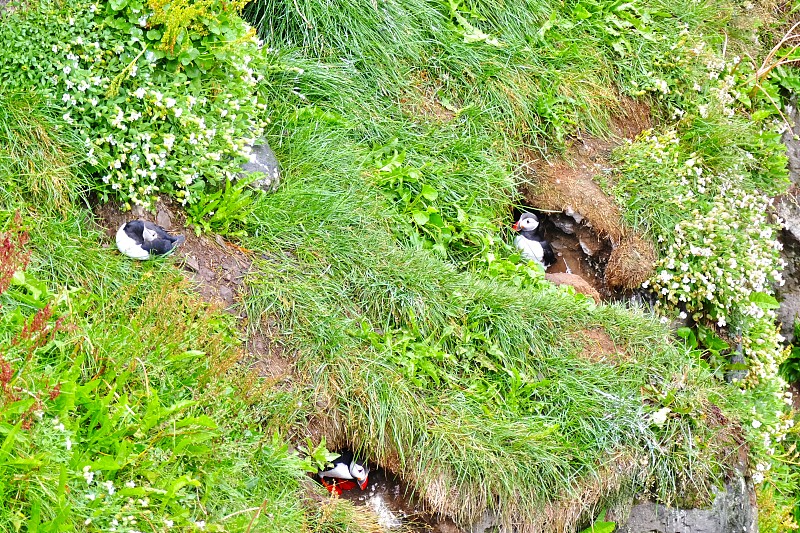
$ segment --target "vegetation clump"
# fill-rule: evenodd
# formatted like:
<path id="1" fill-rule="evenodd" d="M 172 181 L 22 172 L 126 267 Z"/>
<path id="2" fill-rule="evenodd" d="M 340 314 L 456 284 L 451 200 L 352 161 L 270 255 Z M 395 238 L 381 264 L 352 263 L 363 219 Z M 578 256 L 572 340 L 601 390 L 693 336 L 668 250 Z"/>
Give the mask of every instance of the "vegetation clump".
<path id="1" fill-rule="evenodd" d="M 32 392 L 27 398 L 4 396 L 0 408 L 0 474 L 11 489 L 0 502 L 0 519 L 9 527 L 137 530 L 143 524 L 183 530 L 374 531 L 375 524 L 355 518 L 349 505 L 323 501 L 302 479 L 330 457 L 326 449 L 350 448 L 399 472 L 432 507 L 467 525 L 490 513 L 507 529 L 535 532 L 571 529 L 617 499 L 644 492 L 668 504 L 689 496 L 702 502 L 727 475 L 732 452 L 747 438 L 760 494 L 786 522 L 793 473 L 779 460 L 792 426 L 777 368 L 782 358 L 769 283 L 780 280 L 776 226 L 766 218 L 767 198 L 786 187 L 784 161 L 768 100 L 770 80 L 721 55 L 723 29 L 736 7 L 726 1 L 630 2 L 480 1 L 390 0 L 381 4 L 255 1 L 245 10 L 266 43 L 238 15 L 242 2 L 40 1 L 8 11 L 0 21 L 0 81 L 23 94 L 0 95 L 1 108 L 31 111 L 0 113 L 10 149 L 0 156 L 1 228 L 10 237 L 19 225 L 29 229 L 31 260 L 0 270 L 1 294 L 0 382 Z M 663 318 L 621 305 L 601 304 L 545 281 L 542 269 L 521 261 L 504 229 L 516 200 L 518 154 L 552 155 L 581 130 L 604 136 L 622 97 L 648 97 L 659 120 L 656 129 L 619 148 L 606 182 L 628 221 L 657 245 L 659 268 L 648 284 L 660 293 Z M 219 231 L 253 258 L 236 309 L 245 320 L 239 333 L 232 318 L 195 300 L 169 262 L 128 264 L 99 246 L 105 242 L 80 202 L 87 183 L 103 197 L 149 208 L 159 192 L 178 199 L 199 231 Z M 264 136 L 282 161 L 283 185 L 273 195 L 250 194 L 236 177 L 252 143 Z M 237 362 L 244 335 L 267 335 L 290 356 L 286 380 L 262 382 Z M 725 358 L 739 346 L 751 374 L 734 390 L 717 378 L 732 368 Z M 43 188 L 33 172 L 17 172 L 28 155 L 63 179 L 59 187 Z M 695 320 L 677 345 L 663 322 L 682 313 Z M 592 336 L 606 340 L 607 357 L 586 357 Z M 35 124 L 54 124 L 52 138 L 19 134 Z M 289 451 L 289 442 L 304 443 L 305 460 Z M 312 425 L 327 440 L 308 440 Z M 57 203 L 67 222 L 52 213 Z"/>

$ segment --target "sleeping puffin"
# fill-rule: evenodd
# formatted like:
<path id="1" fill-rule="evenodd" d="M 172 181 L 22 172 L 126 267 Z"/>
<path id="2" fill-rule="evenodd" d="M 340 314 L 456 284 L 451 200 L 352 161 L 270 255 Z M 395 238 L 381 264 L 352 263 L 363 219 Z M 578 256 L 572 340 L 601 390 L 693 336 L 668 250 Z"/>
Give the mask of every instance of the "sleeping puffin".
<path id="1" fill-rule="evenodd" d="M 521 233 L 514 240 L 514 244 L 520 251 L 523 258 L 529 261 L 535 261 L 543 266 L 545 269 L 552 265 L 556 262 L 556 257 L 549 243 L 539 236 L 535 232 L 539 225 L 538 218 L 534 214 L 525 212 L 521 215 L 518 221 L 513 224 L 512 229 Z"/>
<path id="2" fill-rule="evenodd" d="M 335 492 L 340 495 L 343 490 L 351 490 L 357 486 L 363 490 L 366 488 L 368 479 L 369 469 L 365 464 L 356 460 L 353 453 L 349 451 L 344 451 L 339 457 L 332 461 L 333 465 L 330 469 L 318 473 L 321 483 L 331 492 Z"/>
<path id="3" fill-rule="evenodd" d="M 155 255 L 164 255 L 169 253 L 185 241 L 184 235 L 173 236 L 168 233 L 160 226 L 144 220 L 135 220 L 123 224 L 116 233 L 116 244 L 121 253 L 134 259 L 145 260 Z"/>

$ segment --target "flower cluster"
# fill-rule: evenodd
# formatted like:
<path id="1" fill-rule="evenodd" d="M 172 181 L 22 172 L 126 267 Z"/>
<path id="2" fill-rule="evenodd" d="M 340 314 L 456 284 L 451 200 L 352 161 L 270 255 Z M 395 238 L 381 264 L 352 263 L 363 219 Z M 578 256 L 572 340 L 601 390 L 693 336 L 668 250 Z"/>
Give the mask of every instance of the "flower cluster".
<path id="1" fill-rule="evenodd" d="M 733 176 L 719 187 L 710 203 L 684 194 L 677 199 L 696 215 L 675 225 L 672 242 L 657 265 L 657 274 L 649 281 L 652 288 L 661 296 L 662 302 L 667 308 L 686 310 L 696 322 L 705 319 L 717 322 L 718 327 L 725 326 L 733 313 L 761 318 L 766 312 L 750 299 L 754 293 L 769 293 L 772 283 L 782 283 L 780 269 L 784 266 L 779 254 L 780 244 L 776 238 L 777 230 L 766 218 L 771 199 L 742 191 L 733 184 L 737 177 Z"/>
<path id="2" fill-rule="evenodd" d="M 260 117 L 266 107 L 256 94 L 260 79 L 252 63 L 262 52 L 253 30 L 235 16 L 226 21 L 233 28 L 229 34 L 216 37 L 213 32 L 193 42 L 187 35 L 188 49 L 171 54 L 160 45 L 162 28 L 150 23 L 154 13 L 132 3 L 121 11 L 114 11 L 114 1 L 104 5 L 80 0 L 63 7 L 64 28 L 54 24 L 44 26 L 45 16 L 16 20 L 0 29 L 0 41 L 14 42 L 14 33 L 39 34 L 36 43 L 25 43 L 26 50 L 12 51 L 0 58 L 0 75 L 22 88 L 31 82 L 24 73 L 35 66 L 44 82 L 38 84 L 55 107 L 60 108 L 64 119 L 82 135 L 90 171 L 96 176 L 98 190 L 132 204 L 149 206 L 156 193 L 171 194 L 184 204 L 201 200 L 203 193 L 216 188 L 235 177 L 242 162 L 251 157 L 251 145 L 263 132 L 265 123 Z M 137 21 L 132 25 L 124 21 L 126 17 Z"/>
<path id="3" fill-rule="evenodd" d="M 675 125 L 658 134 L 649 132 L 619 150 L 615 159 L 621 172 L 613 190 L 631 224 L 645 229 L 661 250 L 654 275 L 646 283 L 660 299 L 658 308 L 661 313 L 704 324 L 713 324 L 732 343 L 732 350 L 744 354 L 747 372 L 737 384 L 742 404 L 749 413 L 746 430 L 755 467 L 751 473 L 753 482 L 778 485 L 786 470 L 781 458 L 786 456 L 785 438 L 795 430 L 791 410 L 791 396 L 778 370 L 787 353 L 775 322 L 776 300 L 771 296 L 774 285 L 782 285 L 779 235 L 780 221 L 770 218 L 772 199 L 786 188 L 786 165 L 778 121 L 768 118 L 779 113 L 766 91 L 753 91 L 752 81 L 756 67 L 751 61 L 717 52 L 714 46 L 685 32 L 663 37 L 673 39 L 672 54 L 660 60 L 661 69 L 647 73 L 634 84 L 634 94 L 651 93 L 670 109 Z M 653 414 L 654 424 L 663 420 L 662 412 Z"/>

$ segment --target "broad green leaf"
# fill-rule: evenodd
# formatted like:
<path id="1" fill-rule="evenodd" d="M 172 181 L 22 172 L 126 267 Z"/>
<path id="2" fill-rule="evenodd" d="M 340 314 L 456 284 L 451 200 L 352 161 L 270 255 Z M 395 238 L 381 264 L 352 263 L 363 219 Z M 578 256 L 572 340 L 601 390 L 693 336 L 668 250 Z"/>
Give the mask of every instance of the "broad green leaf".
<path id="1" fill-rule="evenodd" d="M 750 294 L 750 301 L 754 303 L 761 308 L 767 310 L 773 309 L 777 309 L 780 307 L 780 303 L 773 297 L 765 293 L 761 292 L 755 292 Z"/>
<path id="2" fill-rule="evenodd" d="M 423 226 L 428 223 L 430 217 L 426 212 L 422 211 L 415 211 L 411 214 L 416 224 Z"/>
<path id="3" fill-rule="evenodd" d="M 433 201 L 438 198 L 438 193 L 435 188 L 428 184 L 424 184 L 422 188 L 421 195 L 428 200 Z"/>

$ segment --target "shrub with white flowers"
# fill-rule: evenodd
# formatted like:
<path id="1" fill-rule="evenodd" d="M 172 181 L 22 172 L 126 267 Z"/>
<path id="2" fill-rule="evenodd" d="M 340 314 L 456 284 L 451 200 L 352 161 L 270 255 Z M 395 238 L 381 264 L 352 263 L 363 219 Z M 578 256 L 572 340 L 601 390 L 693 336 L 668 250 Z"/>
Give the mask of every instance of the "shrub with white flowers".
<path id="1" fill-rule="evenodd" d="M 759 500 L 772 497 L 790 475 L 786 461 L 791 452 L 784 443 L 793 427 L 792 401 L 778 367 L 786 356 L 774 311 L 778 304 L 772 295 L 774 285 L 782 285 L 779 234 L 780 222 L 771 215 L 772 198 L 787 188 L 785 149 L 779 138 L 784 125 L 773 103 L 779 91 L 765 79 L 759 88 L 754 85 L 756 64 L 735 55 L 725 57 L 699 37 L 683 32 L 672 36 L 674 54 L 663 58 L 661 71 L 644 73 L 633 94 L 649 93 L 668 108 L 675 123 L 657 132 L 647 132 L 618 149 L 614 157 L 619 171 L 611 190 L 623 208 L 627 221 L 646 232 L 659 247 L 659 257 L 653 277 L 645 283 L 659 297 L 658 311 L 666 317 L 675 316 L 713 327 L 731 341 L 731 351 L 745 356 L 743 379 L 735 379 L 738 390 L 732 401 L 746 417 L 743 421 L 754 467 L 750 473 L 758 489 Z M 792 498 L 780 501 L 778 515 L 794 505 Z M 786 522 L 786 531 L 796 527 Z"/>
<path id="2" fill-rule="evenodd" d="M 237 16 L 235 2 L 212 1 L 196 6 L 181 2 L 119 0 L 108 2 L 77 1 L 65 3 L 45 0 L 5 18 L 0 28 L 0 41 L 5 44 L 0 60 L 0 78 L 6 88 L 39 91 L 80 134 L 85 144 L 88 163 L 99 191 L 128 203 L 149 207 L 156 193 L 170 194 L 183 204 L 199 201 L 203 194 L 234 178 L 242 162 L 250 157 L 250 146 L 263 132 L 264 104 L 257 95 L 258 76 L 253 67 L 262 53 L 254 31 Z"/>

